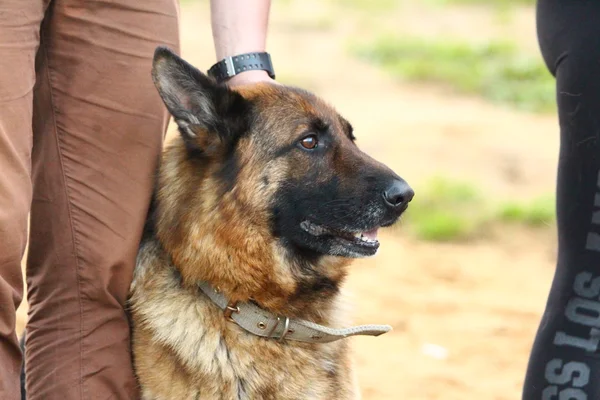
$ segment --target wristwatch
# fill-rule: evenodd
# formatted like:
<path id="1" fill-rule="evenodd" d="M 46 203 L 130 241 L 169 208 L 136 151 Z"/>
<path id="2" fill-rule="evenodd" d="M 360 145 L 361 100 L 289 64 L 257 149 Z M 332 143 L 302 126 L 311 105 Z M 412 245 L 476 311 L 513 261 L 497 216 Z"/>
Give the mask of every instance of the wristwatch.
<path id="1" fill-rule="evenodd" d="M 263 52 L 255 52 L 251 53 L 247 53 L 225 58 L 212 66 L 208 71 L 208 75 L 217 80 L 217 82 L 221 83 L 234 76 L 240 73 L 251 70 L 265 70 L 272 79 L 275 79 L 275 74 L 269 53 Z"/>

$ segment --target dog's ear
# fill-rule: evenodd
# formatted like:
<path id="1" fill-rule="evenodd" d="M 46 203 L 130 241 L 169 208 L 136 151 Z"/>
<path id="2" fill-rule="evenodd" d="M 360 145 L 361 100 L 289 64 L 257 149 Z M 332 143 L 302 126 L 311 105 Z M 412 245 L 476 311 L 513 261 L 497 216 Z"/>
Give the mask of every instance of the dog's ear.
<path id="1" fill-rule="evenodd" d="M 235 137 L 248 128 L 249 113 L 250 103 L 238 93 L 216 82 L 182 59 L 166 47 L 158 47 L 155 52 L 153 61 L 152 78 L 165 104 L 178 126 L 186 145 L 195 150 L 205 151 L 208 144 L 216 136 L 226 143 L 231 143 Z"/>

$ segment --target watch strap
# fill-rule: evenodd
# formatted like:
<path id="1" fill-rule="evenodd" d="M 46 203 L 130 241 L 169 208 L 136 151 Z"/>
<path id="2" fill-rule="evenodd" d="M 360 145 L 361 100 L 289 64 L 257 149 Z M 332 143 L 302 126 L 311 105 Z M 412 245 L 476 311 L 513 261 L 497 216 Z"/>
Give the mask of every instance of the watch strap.
<path id="1" fill-rule="evenodd" d="M 275 79 L 275 75 L 270 55 L 265 52 L 253 52 L 227 57 L 212 66 L 208 71 L 208 75 L 216 79 L 219 83 L 223 82 L 232 77 L 243 72 L 253 70 L 265 70 L 273 80 Z"/>

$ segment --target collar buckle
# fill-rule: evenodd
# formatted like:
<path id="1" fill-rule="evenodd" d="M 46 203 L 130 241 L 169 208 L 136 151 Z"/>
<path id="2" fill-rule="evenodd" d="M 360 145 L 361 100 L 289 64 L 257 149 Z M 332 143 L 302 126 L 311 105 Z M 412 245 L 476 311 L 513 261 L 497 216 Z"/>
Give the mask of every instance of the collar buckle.
<path id="1" fill-rule="evenodd" d="M 279 336 L 280 337 L 273 336 L 273 334 L 279 325 L 281 321 L 281 317 L 277 316 L 277 321 L 266 336 L 268 338 L 276 339 L 281 342 L 282 341 L 283 341 L 288 334 L 293 332 L 290 328 L 289 330 L 290 321 L 289 317 L 286 316 L 284 322 L 284 328 L 282 332 Z"/>
<path id="2" fill-rule="evenodd" d="M 224 317 L 230 322 L 235 322 L 232 317 L 233 312 L 238 313 L 241 311 L 237 305 L 237 302 L 229 302 L 225 308 L 224 311 Z"/>

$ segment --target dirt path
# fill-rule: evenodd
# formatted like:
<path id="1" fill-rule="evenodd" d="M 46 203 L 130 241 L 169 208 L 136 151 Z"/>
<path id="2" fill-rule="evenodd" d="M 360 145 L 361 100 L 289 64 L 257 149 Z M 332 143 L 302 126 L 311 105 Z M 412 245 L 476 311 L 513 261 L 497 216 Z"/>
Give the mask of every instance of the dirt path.
<path id="1" fill-rule="evenodd" d="M 285 82 L 312 89 L 335 105 L 353 124 L 361 147 L 397 171 L 416 187 L 430 176 L 439 174 L 471 181 L 496 198 L 528 198 L 549 193 L 553 190 L 559 131 L 553 116 L 541 117 L 518 113 L 488 104 L 477 99 L 462 97 L 431 87 L 397 83 L 375 68 L 347 57 L 347 37 L 370 34 L 374 25 L 385 23 L 403 33 L 451 34 L 462 38 L 491 37 L 502 34 L 525 37 L 524 46 L 535 49 L 532 10 L 523 9 L 515 14 L 512 27 L 501 27 L 483 10 L 444 13 L 408 5 L 395 14 L 383 13 L 377 18 L 353 14 L 342 14 L 324 1 L 273 1 L 269 44 L 279 77 Z M 354 338 L 359 378 L 365 399 L 381 400 L 386 399 L 505 400 L 518 398 L 528 354 L 553 272 L 554 248 L 553 232 L 540 233 L 509 229 L 497 241 L 455 245 L 426 244 L 388 233 L 383 235 L 381 253 L 375 258 L 357 262 L 347 285 L 354 295 L 356 323 L 391 323 L 395 331 L 378 338 Z M 198 67 L 207 68 L 214 60 L 207 4 L 184 4 L 182 11 L 183 55 Z M 25 315 L 21 312 L 19 324 L 23 324 Z"/>

